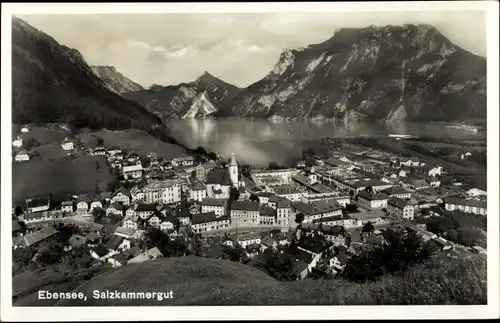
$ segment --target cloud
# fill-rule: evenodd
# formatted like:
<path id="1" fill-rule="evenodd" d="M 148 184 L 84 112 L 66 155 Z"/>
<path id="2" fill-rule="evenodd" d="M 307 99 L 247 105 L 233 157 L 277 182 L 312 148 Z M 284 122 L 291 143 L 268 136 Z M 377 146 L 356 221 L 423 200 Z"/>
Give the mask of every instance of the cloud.
<path id="1" fill-rule="evenodd" d="M 191 46 L 175 45 L 168 48 L 161 46 L 152 46 L 145 42 L 132 39 L 127 39 L 124 43 L 128 46 L 137 48 L 154 53 L 159 53 L 163 54 L 165 58 L 169 59 L 171 58 L 175 59 L 182 58 L 189 55 L 195 55 L 199 52 L 199 48 L 196 46 Z"/>

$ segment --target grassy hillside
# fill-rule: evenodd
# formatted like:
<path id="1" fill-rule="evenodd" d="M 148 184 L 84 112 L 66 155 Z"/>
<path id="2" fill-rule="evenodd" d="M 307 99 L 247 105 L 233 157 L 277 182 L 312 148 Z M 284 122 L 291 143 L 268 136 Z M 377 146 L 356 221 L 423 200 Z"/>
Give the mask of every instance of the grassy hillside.
<path id="1" fill-rule="evenodd" d="M 52 193 L 55 197 L 72 193 L 87 192 L 94 191 L 95 184 L 98 183 L 100 190 L 107 190 L 107 185 L 115 180 L 104 156 L 84 156 L 74 159 L 61 159 L 54 161 L 47 160 L 33 161 L 22 163 L 13 163 L 12 167 L 13 175 L 13 204 L 23 204 L 26 196 L 41 195 Z M 101 166 L 96 171 L 96 161 Z"/>
<path id="2" fill-rule="evenodd" d="M 123 306 L 144 305 L 276 305 L 385 305 L 408 304 L 442 305 L 447 304 L 487 304 L 486 277 L 486 257 L 475 255 L 469 258 L 435 260 L 431 263 L 420 265 L 397 277 L 386 276 L 374 283 L 360 284 L 352 283 L 341 280 L 310 280 L 282 283 L 249 266 L 227 261 L 206 259 L 192 256 L 187 257 L 162 259 L 126 266 L 102 275 L 79 287 L 75 291 L 85 293 L 88 297 L 86 302 L 79 300 L 71 301 L 67 300 L 61 301 L 57 305 L 73 306 L 90 305 L 98 306 L 115 305 Z M 107 290 L 130 292 L 166 292 L 173 291 L 173 298 L 161 301 L 153 300 L 96 300 L 92 298 L 92 290 Z"/>
<path id="3" fill-rule="evenodd" d="M 56 143 L 59 144 L 65 137 L 69 137 L 70 133 L 62 129 L 52 129 L 45 127 L 32 127 L 29 132 L 25 133 L 20 133 L 19 135 L 25 142 L 32 138 L 36 139 L 39 143 L 44 144 Z"/>
<path id="4" fill-rule="evenodd" d="M 145 131 L 129 129 L 130 130 L 117 131 L 103 130 L 86 134 L 77 135 L 83 140 L 81 141 L 93 149 L 97 144 L 97 139 L 101 137 L 104 141 L 103 145 L 106 147 L 117 146 L 130 152 L 135 150 L 139 155 L 144 155 L 149 152 L 156 152 L 159 157 L 165 157 L 163 158 L 182 156 L 186 154 L 183 148 L 157 139 L 153 137 Z"/>

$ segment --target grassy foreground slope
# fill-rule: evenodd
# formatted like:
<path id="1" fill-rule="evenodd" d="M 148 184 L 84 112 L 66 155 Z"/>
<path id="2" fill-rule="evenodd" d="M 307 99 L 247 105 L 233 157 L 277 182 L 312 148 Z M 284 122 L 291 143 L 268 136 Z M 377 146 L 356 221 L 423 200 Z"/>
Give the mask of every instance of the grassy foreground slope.
<path id="1" fill-rule="evenodd" d="M 464 304 L 487 304 L 486 267 L 486 257 L 475 255 L 469 258 L 436 260 L 415 267 L 399 277 L 387 276 L 376 282 L 364 284 L 358 284 L 340 280 L 307 280 L 291 282 L 280 282 L 249 266 L 222 260 L 214 260 L 191 256 L 178 258 L 161 259 L 140 264 L 128 265 L 100 276 L 79 287 L 74 291 L 86 293 L 87 301 L 60 301 L 58 305 L 72 306 L 89 305 L 105 306 L 110 305 L 128 306 L 137 305 L 288 305 L 334 305 L 423 304 L 427 305 Z M 91 298 L 94 290 L 105 290 L 125 292 L 164 292 L 173 291 L 173 298 L 159 301 L 155 299 L 145 300 L 98 300 Z"/>

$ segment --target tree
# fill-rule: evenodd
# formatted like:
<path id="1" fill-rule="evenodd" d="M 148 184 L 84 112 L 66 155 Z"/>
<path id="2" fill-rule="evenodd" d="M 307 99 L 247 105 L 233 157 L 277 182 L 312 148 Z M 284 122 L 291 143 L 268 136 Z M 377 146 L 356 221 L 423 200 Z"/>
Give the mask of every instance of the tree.
<path id="1" fill-rule="evenodd" d="M 31 150 L 30 149 L 43 145 L 35 138 L 29 138 L 24 144 L 24 148 L 27 150 Z"/>
<path id="2" fill-rule="evenodd" d="M 452 229 L 449 229 L 446 233 L 446 235 L 450 241 L 457 242 L 458 238 L 458 234 L 456 230 Z"/>
<path id="3" fill-rule="evenodd" d="M 362 232 L 366 232 L 370 234 L 374 231 L 375 228 L 374 228 L 373 224 L 369 221 L 363 225 Z"/>
<path id="4" fill-rule="evenodd" d="M 240 193 L 238 189 L 234 187 L 231 187 L 230 189 L 230 193 L 229 200 L 234 201 L 238 200 L 238 199 L 240 195 Z"/>
<path id="5" fill-rule="evenodd" d="M 456 230 L 457 234 L 457 242 L 462 245 L 471 247 L 475 245 L 481 238 L 482 240 L 482 233 L 479 231 L 474 229 L 460 228 Z"/>
<path id="6" fill-rule="evenodd" d="M 97 207 L 92 209 L 92 214 L 94 221 L 95 222 L 100 222 L 102 219 L 106 214 L 105 210 L 101 208 Z"/>
<path id="7" fill-rule="evenodd" d="M 388 244 L 373 248 L 367 249 L 357 255 L 353 255 L 348 261 L 344 269 L 341 274 L 341 277 L 347 280 L 362 283 L 368 281 L 374 281 L 379 277 L 388 274 L 392 274 L 401 273 L 411 266 L 424 261 L 429 260 L 435 250 L 431 244 L 423 241 L 421 237 L 414 232 L 406 232 L 403 230 L 398 231 L 394 230 L 387 230 L 384 236 Z"/>
<path id="8" fill-rule="evenodd" d="M 241 167 L 239 167 L 241 175 L 245 177 L 250 178 L 251 176 L 251 166 L 247 164 L 243 164 L 245 165 L 241 165 Z"/>
<path id="9" fill-rule="evenodd" d="M 217 154 L 213 152 L 209 152 L 208 155 L 207 155 L 210 160 L 214 160 L 214 161 L 218 160 L 218 158 Z"/>
<path id="10" fill-rule="evenodd" d="M 249 200 L 252 201 L 256 202 L 259 201 L 259 197 L 257 195 L 253 194 L 251 194 Z"/>
<path id="11" fill-rule="evenodd" d="M 208 155 L 208 153 L 204 147 L 200 146 L 198 146 L 194 151 L 196 154 L 206 156 Z"/>
<path id="12" fill-rule="evenodd" d="M 97 146 L 102 146 L 104 143 L 104 139 L 100 137 L 97 137 Z"/>
<path id="13" fill-rule="evenodd" d="M 365 191 L 372 194 L 373 192 L 373 187 L 369 186 L 365 188 Z"/>
<path id="14" fill-rule="evenodd" d="M 301 212 L 297 214 L 295 218 L 295 222 L 300 225 L 304 220 L 305 217 L 303 213 Z"/>
<path id="15" fill-rule="evenodd" d="M 269 163 L 268 168 L 270 170 L 280 169 L 279 168 L 281 167 L 275 162 L 273 161 Z"/>

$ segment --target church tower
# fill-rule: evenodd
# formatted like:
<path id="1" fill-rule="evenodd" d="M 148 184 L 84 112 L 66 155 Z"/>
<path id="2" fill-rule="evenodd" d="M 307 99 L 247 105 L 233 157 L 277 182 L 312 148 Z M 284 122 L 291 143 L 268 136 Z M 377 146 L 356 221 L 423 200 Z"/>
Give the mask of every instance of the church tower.
<path id="1" fill-rule="evenodd" d="M 235 158 L 235 154 L 233 153 L 232 153 L 230 158 L 229 165 L 229 173 L 231 182 L 233 186 L 238 187 L 238 182 L 239 184 L 238 177 L 238 165 Z"/>

